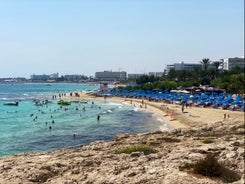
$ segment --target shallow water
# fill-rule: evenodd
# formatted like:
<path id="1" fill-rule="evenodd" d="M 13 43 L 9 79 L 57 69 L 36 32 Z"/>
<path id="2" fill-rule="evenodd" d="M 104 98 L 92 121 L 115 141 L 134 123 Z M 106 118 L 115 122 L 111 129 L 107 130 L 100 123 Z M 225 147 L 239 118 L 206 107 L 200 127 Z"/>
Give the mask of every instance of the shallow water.
<path id="1" fill-rule="evenodd" d="M 128 104 L 124 103 L 105 101 L 93 101 L 93 105 L 91 100 L 86 104 L 74 104 L 62 107 L 57 104 L 58 99 L 52 100 L 52 94 L 67 93 L 71 91 L 89 91 L 98 89 L 98 86 L 93 86 L 73 84 L 53 84 L 49 87 L 44 84 L 18 84 L 10 85 L 0 84 L 0 156 L 13 154 L 32 151 L 47 151 L 60 148 L 75 146 L 81 144 L 86 145 L 93 141 L 99 140 L 110 141 L 117 133 L 139 133 L 160 130 L 167 127 L 162 118 L 150 112 L 140 110 Z M 48 99 L 52 102 L 42 106 L 36 106 L 32 100 L 33 98 L 44 99 Z M 12 101 L 21 99 L 19 106 L 7 106 L 3 104 L 8 101 Z M 96 120 L 98 115 L 100 115 L 100 121 Z M 85 111 L 83 110 L 85 106 Z"/>

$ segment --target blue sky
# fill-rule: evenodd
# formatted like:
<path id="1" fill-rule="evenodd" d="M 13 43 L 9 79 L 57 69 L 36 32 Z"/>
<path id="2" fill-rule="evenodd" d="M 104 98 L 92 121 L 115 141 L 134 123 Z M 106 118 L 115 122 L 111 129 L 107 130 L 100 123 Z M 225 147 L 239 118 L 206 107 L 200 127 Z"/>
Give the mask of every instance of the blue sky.
<path id="1" fill-rule="evenodd" d="M 139 73 L 159 71 L 163 71 L 167 64 L 183 61 L 191 63 L 198 62 L 205 57 L 213 61 L 228 57 L 239 57 L 244 55 L 244 0 L 238 0 L 38 0 L 0 0 L 0 77 L 25 77 L 29 78 L 31 74 L 49 74 L 57 72 L 61 74 L 78 74 L 93 75 L 97 71 L 111 70 L 115 71 L 122 70 L 132 73 Z"/>

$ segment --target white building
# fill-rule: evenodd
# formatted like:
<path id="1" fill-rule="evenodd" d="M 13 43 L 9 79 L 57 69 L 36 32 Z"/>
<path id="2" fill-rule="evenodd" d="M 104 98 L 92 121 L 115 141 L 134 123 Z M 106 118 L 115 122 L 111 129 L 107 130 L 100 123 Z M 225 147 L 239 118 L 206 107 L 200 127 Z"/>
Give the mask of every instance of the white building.
<path id="1" fill-rule="evenodd" d="M 59 77 L 59 73 L 52 73 L 54 74 L 50 74 L 49 78 L 50 76 L 50 79 L 58 79 Z"/>
<path id="2" fill-rule="evenodd" d="M 114 72 L 112 71 L 104 71 L 102 72 L 96 72 L 95 75 L 95 79 L 103 81 L 119 81 L 126 80 L 127 75 L 125 71 Z"/>
<path id="3" fill-rule="evenodd" d="M 70 75 L 64 75 L 64 79 L 67 81 L 77 81 L 81 79 L 81 75 L 77 74 L 74 74 Z"/>
<path id="4" fill-rule="evenodd" d="M 221 59 L 221 61 L 223 64 L 223 70 L 230 70 L 235 67 L 239 67 L 243 68 L 245 67 L 245 63 L 244 56 L 239 58 L 237 57 L 233 58 L 229 58 Z"/>
<path id="5" fill-rule="evenodd" d="M 148 72 L 149 76 L 153 76 L 152 75 L 156 77 L 162 77 L 164 73 L 165 72 L 149 72 L 149 74 Z"/>
<path id="6" fill-rule="evenodd" d="M 166 70 L 165 68 L 166 75 L 170 70 L 171 69 L 175 69 L 176 71 L 185 70 L 193 70 L 195 68 L 201 68 L 204 66 L 200 63 L 187 63 L 182 62 L 178 63 L 175 63 L 170 65 L 166 65 Z"/>
<path id="7" fill-rule="evenodd" d="M 145 74 L 128 74 L 128 79 L 136 79 L 144 75 Z"/>
<path id="8" fill-rule="evenodd" d="M 33 74 L 32 76 L 31 74 L 31 80 L 34 81 L 38 81 L 36 82 L 41 81 L 47 81 L 49 79 L 49 75 L 44 74 L 42 75 L 37 75 Z"/>
<path id="9" fill-rule="evenodd" d="M 167 75 L 170 70 L 171 69 L 175 69 L 176 71 L 185 70 L 194 70 L 192 69 L 197 68 L 204 69 L 204 65 L 201 63 L 189 63 L 179 62 L 181 63 L 176 63 L 168 65 L 166 65 L 165 73 L 166 73 Z M 210 64 L 209 62 L 208 69 L 215 68 L 215 65 L 211 62 Z"/>

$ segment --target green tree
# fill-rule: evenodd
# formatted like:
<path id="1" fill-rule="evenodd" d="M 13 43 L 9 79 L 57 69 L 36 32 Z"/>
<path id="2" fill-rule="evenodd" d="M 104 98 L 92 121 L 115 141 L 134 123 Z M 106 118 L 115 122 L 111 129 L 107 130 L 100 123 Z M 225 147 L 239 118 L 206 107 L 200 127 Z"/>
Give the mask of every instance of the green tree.
<path id="1" fill-rule="evenodd" d="M 144 75 L 140 76 L 140 77 L 136 79 L 136 83 L 139 84 L 141 84 L 149 82 L 149 76 L 147 75 Z"/>
<path id="2" fill-rule="evenodd" d="M 209 65 L 211 61 L 210 62 L 209 58 L 204 58 L 203 60 L 202 58 L 201 64 L 203 64 L 204 70 L 207 71 Z"/>
<path id="3" fill-rule="evenodd" d="M 184 81 L 185 83 L 187 75 L 187 71 L 186 70 L 182 70 L 178 72 L 178 80 L 180 81 Z"/>
<path id="4" fill-rule="evenodd" d="M 153 87 L 154 85 L 154 89 L 161 89 L 165 90 L 165 86 L 164 81 L 156 81 L 155 83 L 154 81 Z"/>
<path id="5" fill-rule="evenodd" d="M 214 61 L 213 64 L 215 67 L 217 73 L 218 75 L 219 69 L 218 71 L 219 66 L 223 63 L 219 61 Z"/>
<path id="6" fill-rule="evenodd" d="M 172 67 L 169 71 L 168 75 L 167 75 L 169 80 L 175 80 L 177 77 L 177 71 L 173 68 Z"/>

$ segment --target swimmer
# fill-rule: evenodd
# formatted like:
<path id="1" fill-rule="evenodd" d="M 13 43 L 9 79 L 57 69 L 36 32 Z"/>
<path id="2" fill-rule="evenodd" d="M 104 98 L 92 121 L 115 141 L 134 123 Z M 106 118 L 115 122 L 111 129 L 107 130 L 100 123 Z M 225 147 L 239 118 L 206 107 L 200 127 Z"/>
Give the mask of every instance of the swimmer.
<path id="1" fill-rule="evenodd" d="M 100 119 L 100 115 L 98 115 L 97 118 L 98 122 Z"/>
<path id="2" fill-rule="evenodd" d="M 49 126 L 50 131 L 52 128 L 52 126 Z"/>

